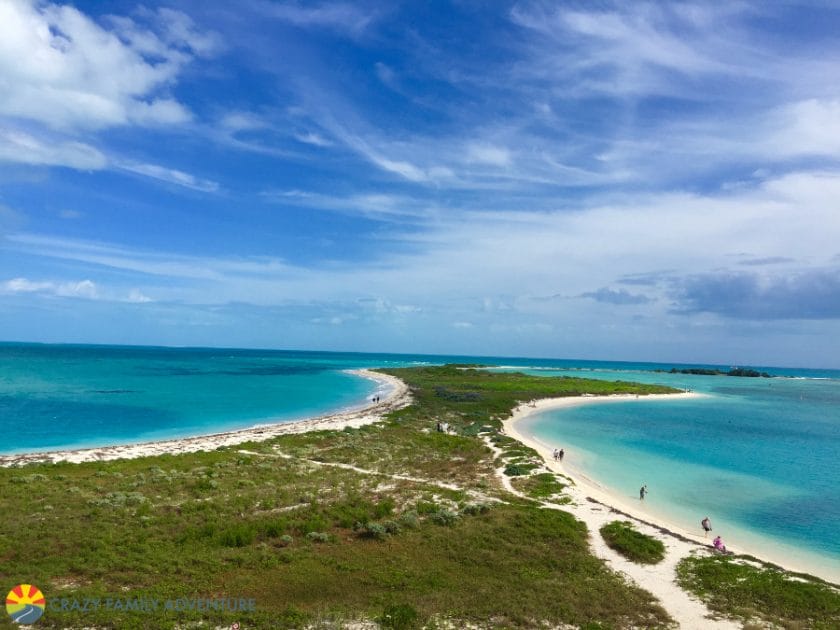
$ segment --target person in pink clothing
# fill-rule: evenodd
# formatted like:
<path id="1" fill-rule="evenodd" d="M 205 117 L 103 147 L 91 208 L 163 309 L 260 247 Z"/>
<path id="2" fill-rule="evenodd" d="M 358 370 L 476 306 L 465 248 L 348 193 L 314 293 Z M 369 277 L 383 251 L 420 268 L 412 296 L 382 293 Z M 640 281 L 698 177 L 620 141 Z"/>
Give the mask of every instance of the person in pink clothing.
<path id="1" fill-rule="evenodd" d="M 714 548 L 718 551 L 723 552 L 721 553 L 726 553 L 726 548 L 720 536 L 716 536 L 713 542 L 713 544 Z"/>

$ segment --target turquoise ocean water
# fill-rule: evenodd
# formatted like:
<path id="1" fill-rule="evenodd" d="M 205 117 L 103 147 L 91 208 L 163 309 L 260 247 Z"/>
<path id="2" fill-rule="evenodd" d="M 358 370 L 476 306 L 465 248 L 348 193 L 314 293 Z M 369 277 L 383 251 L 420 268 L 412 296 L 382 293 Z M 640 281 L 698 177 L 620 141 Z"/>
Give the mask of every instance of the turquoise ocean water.
<path id="1" fill-rule="evenodd" d="M 801 566 L 840 581 L 840 372 L 767 369 L 774 372 L 794 374 L 795 378 L 747 378 L 676 375 L 624 369 L 556 370 L 541 368 L 531 373 L 660 383 L 705 394 L 701 399 L 614 402 L 585 405 L 542 413 L 526 419 L 520 428 L 548 446 L 565 448 L 567 465 L 638 505 L 639 486 L 647 483 L 649 491 L 642 510 L 700 534 L 699 520 L 710 515 L 715 531 L 732 544 L 780 561 L 792 559 Z"/>
<path id="2" fill-rule="evenodd" d="M 629 401 L 576 407 L 531 417 L 523 428 L 545 443 L 566 448 L 568 465 L 629 499 L 637 498 L 638 486 L 647 482 L 650 492 L 644 509 L 687 528 L 698 528 L 701 517 L 710 515 L 717 531 L 732 543 L 754 549 L 778 549 L 783 557 L 799 556 L 807 566 L 828 567 L 829 573 L 840 574 L 840 371 L 757 367 L 786 378 L 763 379 L 677 375 L 654 371 L 672 365 L 561 360 L 209 349 L 21 344 L 0 344 L 0 454 L 134 442 L 243 428 L 266 422 L 288 421 L 359 406 L 377 392 L 374 382 L 345 373 L 351 368 L 482 361 L 545 376 L 560 375 L 660 383 L 708 394 L 700 399 L 673 401 Z"/>

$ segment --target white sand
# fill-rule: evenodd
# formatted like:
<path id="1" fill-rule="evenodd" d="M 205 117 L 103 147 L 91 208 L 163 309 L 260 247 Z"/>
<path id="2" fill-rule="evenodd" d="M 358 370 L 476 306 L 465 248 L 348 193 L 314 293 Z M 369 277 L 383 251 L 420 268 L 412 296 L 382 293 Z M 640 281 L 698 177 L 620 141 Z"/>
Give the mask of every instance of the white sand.
<path id="1" fill-rule="evenodd" d="M 525 418 L 539 412 L 585 404 L 599 404 L 622 401 L 702 397 L 695 393 L 644 396 L 626 395 L 545 399 L 518 406 L 503 425 L 506 434 L 534 449 L 542 456 L 548 469 L 566 476 L 575 482 L 564 490 L 572 499 L 574 503 L 555 507 L 568 511 L 586 524 L 590 531 L 593 552 L 616 570 L 620 571 L 657 597 L 682 628 L 740 628 L 742 624 L 723 620 L 713 620 L 705 617 L 710 613 L 703 603 L 690 596 L 675 584 L 675 566 L 681 559 L 694 553 L 711 553 L 711 535 L 706 539 L 698 532 L 688 531 L 677 525 L 653 518 L 644 511 L 644 502 L 628 500 L 576 471 L 571 470 L 553 459 L 553 446 L 546 445 L 532 435 L 523 432 L 516 426 Z M 662 541 L 666 547 L 666 559 L 655 565 L 640 565 L 629 561 L 606 546 L 598 531 L 604 524 L 614 520 L 632 520 L 637 529 Z M 796 566 L 790 562 L 783 562 L 768 560 L 789 569 L 819 575 L 815 570 Z M 730 547 L 728 541 L 726 546 L 736 553 L 746 553 L 765 560 L 766 555 L 749 550 Z M 834 576 L 819 576 L 830 580 Z"/>
<path id="2" fill-rule="evenodd" d="M 378 382 L 386 391 L 380 402 L 356 409 L 294 422 L 286 422 L 262 425 L 246 429 L 192 437 L 131 444 L 0 456 L 0 466 L 20 465 L 35 462 L 53 462 L 66 461 L 74 463 L 134 458 L 164 454 L 177 454 L 212 450 L 224 446 L 229 446 L 252 441 L 263 441 L 280 435 L 318 430 L 332 430 L 347 427 L 357 427 L 379 421 L 388 412 L 408 406 L 411 402 L 411 397 L 407 386 L 401 380 L 391 376 L 367 370 L 353 370 L 348 372 Z"/>

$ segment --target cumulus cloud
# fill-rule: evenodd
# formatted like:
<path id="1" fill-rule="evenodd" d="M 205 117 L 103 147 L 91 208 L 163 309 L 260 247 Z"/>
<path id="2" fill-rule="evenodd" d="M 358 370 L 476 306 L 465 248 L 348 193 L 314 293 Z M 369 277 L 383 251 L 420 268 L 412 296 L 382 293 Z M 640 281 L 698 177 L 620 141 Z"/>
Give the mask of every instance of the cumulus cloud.
<path id="1" fill-rule="evenodd" d="M 130 291 L 125 301 L 132 303 L 144 303 L 153 302 L 152 298 L 151 298 L 140 291 L 140 290 L 135 288 Z"/>
<path id="2" fill-rule="evenodd" d="M 111 30 L 71 6 L 22 0 L 0 4 L 0 115 L 36 121 L 53 128 L 65 130 L 99 129 L 128 124 L 165 124 L 182 123 L 190 118 L 189 110 L 168 93 L 182 68 L 197 54 L 209 54 L 214 48 L 212 36 L 199 33 L 186 15 L 167 9 L 141 15 L 144 25 L 128 18 L 110 18 Z"/>
<path id="3" fill-rule="evenodd" d="M 72 298 L 96 301 L 121 302 L 135 304 L 142 304 L 155 301 L 139 289 L 133 288 L 127 292 L 117 289 L 104 289 L 97 283 L 89 279 L 74 281 L 33 280 L 23 277 L 17 277 L 0 283 L 0 294 L 13 295 L 29 294 L 51 297 Z"/>
<path id="4" fill-rule="evenodd" d="M 23 277 L 19 277 L 0 283 L 0 292 L 9 294 L 32 293 L 41 293 L 64 297 L 71 297 L 89 299 L 99 299 L 98 289 L 95 283 L 88 279 L 75 282 L 66 282 L 60 283 L 49 281 L 33 281 Z"/>

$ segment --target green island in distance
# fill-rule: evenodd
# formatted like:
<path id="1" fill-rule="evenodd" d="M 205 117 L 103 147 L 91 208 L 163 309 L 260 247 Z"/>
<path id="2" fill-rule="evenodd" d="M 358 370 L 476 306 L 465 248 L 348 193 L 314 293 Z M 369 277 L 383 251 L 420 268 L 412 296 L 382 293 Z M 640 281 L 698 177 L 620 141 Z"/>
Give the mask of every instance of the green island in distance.
<path id="1" fill-rule="evenodd" d="M 0 469 L 0 575 L 6 584 L 24 579 L 42 589 L 49 603 L 38 628 L 186 628 L 190 627 L 295 628 L 338 628 L 362 622 L 381 628 L 668 628 L 676 625 L 654 596 L 612 570 L 590 551 L 588 538 L 600 536 L 563 509 L 545 509 L 548 501 L 561 508 L 570 479 L 547 471 L 538 453 L 501 432 L 502 422 L 521 403 L 543 398 L 591 395 L 677 393 L 673 388 L 625 382 L 501 373 L 454 365 L 378 370 L 407 382 L 413 397 L 412 405 L 389 413 L 379 422 L 358 428 L 293 434 L 201 452 L 86 463 L 36 463 Z M 840 597 L 836 587 L 819 579 L 733 556 L 699 555 L 679 562 L 676 579 L 718 614 L 755 627 L 836 629 L 840 623 Z M 50 600 L 104 600 L 109 597 L 163 601 L 181 598 L 249 598 L 257 604 L 252 610 L 173 610 L 55 609 Z M 636 553 L 651 542 L 623 530 L 625 553 Z M 500 469 L 512 486 L 513 493 L 501 484 Z M 447 423 L 448 432 L 436 431 L 436 423 Z M 0 627 L 17 627 L 5 616 Z"/>

